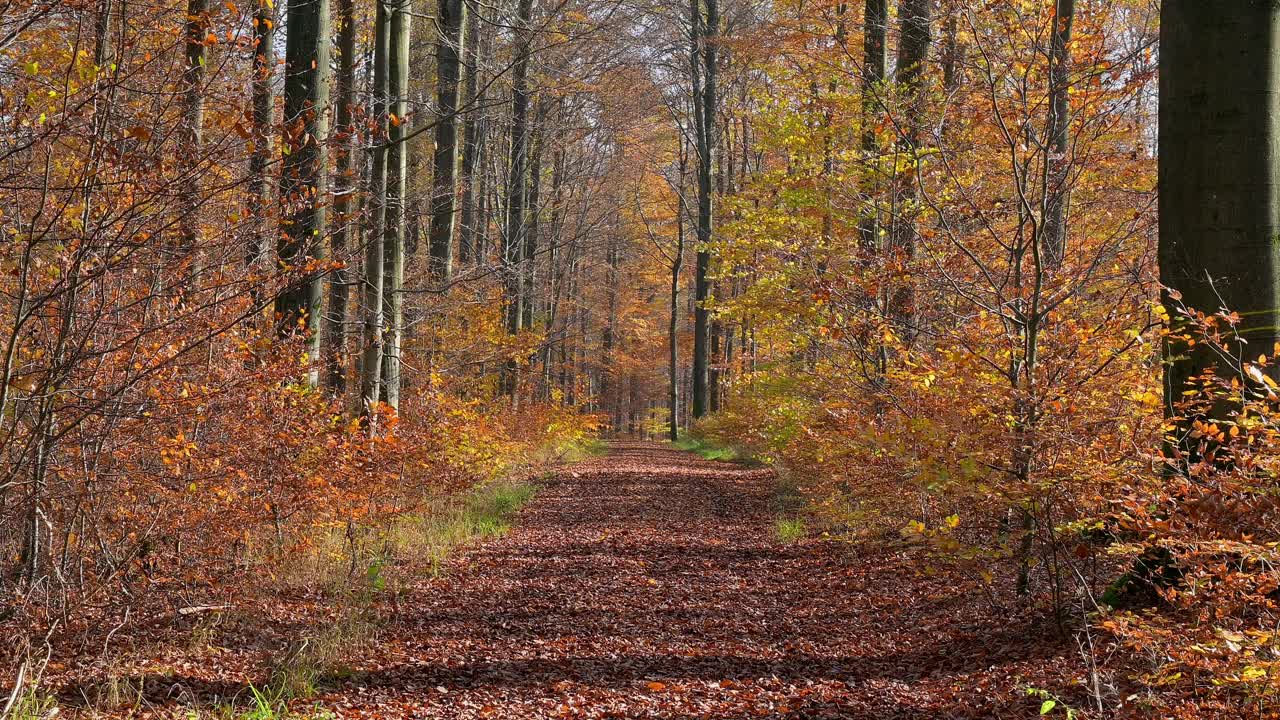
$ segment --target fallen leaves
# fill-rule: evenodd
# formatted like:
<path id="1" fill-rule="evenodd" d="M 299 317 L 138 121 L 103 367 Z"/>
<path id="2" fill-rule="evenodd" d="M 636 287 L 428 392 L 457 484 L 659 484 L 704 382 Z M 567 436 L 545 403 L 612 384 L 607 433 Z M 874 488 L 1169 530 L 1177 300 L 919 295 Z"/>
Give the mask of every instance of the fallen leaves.
<path id="1" fill-rule="evenodd" d="M 437 578 L 423 571 L 415 583 L 375 595 L 376 642 L 345 649 L 304 709 L 316 705 L 340 718 L 826 718 L 1034 718 L 1040 706 L 1021 693 L 1026 686 L 1051 687 L 1067 702 L 1077 668 L 1073 648 L 1028 631 L 1026 618 L 996 617 L 961 578 L 918 573 L 912 554 L 865 548 L 857 554 L 832 541 L 799 548 L 774 539 L 771 472 L 700 460 L 652 445 L 622 444 L 608 457 L 590 461 L 547 481 L 507 535 L 459 552 Z M 191 701 L 207 704 L 261 683 L 285 629 L 323 626 L 334 613 L 323 596 L 272 597 L 273 605 L 243 611 L 270 623 L 272 641 L 246 631 L 224 632 L 217 652 L 180 646 L 176 637 L 156 638 L 164 647 L 139 648 L 151 668 L 163 664 L 168 674 L 146 691 L 158 710 Z"/>

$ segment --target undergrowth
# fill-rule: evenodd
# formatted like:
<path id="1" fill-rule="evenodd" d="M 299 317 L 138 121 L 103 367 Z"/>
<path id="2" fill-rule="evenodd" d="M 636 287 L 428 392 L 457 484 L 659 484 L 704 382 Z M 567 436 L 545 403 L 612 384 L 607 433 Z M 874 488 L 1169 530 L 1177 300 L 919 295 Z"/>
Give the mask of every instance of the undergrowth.
<path id="1" fill-rule="evenodd" d="M 772 509 L 777 516 L 775 523 L 775 534 L 780 541 L 787 543 L 796 543 L 808 535 L 807 521 L 803 515 L 805 502 L 803 494 L 797 483 L 787 473 L 780 473 L 775 483 L 772 501 Z"/>
<path id="2" fill-rule="evenodd" d="M 399 592 L 398 581 L 420 575 L 439 576 L 451 555 L 463 546 L 506 534 L 517 511 L 535 495 L 535 488 L 525 481 L 493 481 L 462 493 L 431 495 L 415 513 L 402 515 L 381 529 L 351 524 L 319 532 L 293 557 L 259 557 L 260 562 L 275 564 L 268 585 L 286 593 L 320 589 L 328 598 L 331 615 L 277 655 L 262 685 L 251 684 L 238 697 L 180 708 L 178 716 L 191 720 L 322 720 L 334 714 L 308 704 L 328 683 L 353 674 L 346 661 L 377 640 L 378 626 L 375 604 L 382 595 Z M 147 704 L 140 680 L 112 674 L 86 700 L 93 713 L 115 711 L 141 712 Z M 260 623 L 248 609 L 212 611 L 194 624 L 186 641 L 188 653 L 222 652 L 216 645 L 228 626 Z M 56 699 L 34 684 L 17 696 L 5 720 L 46 720 L 60 713 Z"/>
<path id="3" fill-rule="evenodd" d="M 463 494 L 432 496 L 420 512 L 401 516 L 383 531 L 371 532 L 362 541 L 352 541 L 351 529 L 337 539 L 348 542 L 349 556 L 326 554 L 315 557 L 306 569 L 319 574 L 315 579 L 335 587 L 335 581 L 341 583 L 337 596 L 338 618 L 291 648 L 277 663 L 265 688 L 252 688 L 254 708 L 247 717 L 264 720 L 295 715 L 267 714 L 267 707 L 284 714 L 292 701 L 313 697 L 326 680 L 351 673 L 341 661 L 374 639 L 377 629 L 372 608 L 378 594 L 399 591 L 392 582 L 406 571 L 424 571 L 434 577 L 443 572 L 447 559 L 460 547 L 507 533 L 514 514 L 535 495 L 535 487 L 525 482 L 505 481 L 486 484 Z M 288 583 L 305 579 L 293 575 Z M 364 567 L 358 575 L 351 569 Z"/>
<path id="4" fill-rule="evenodd" d="M 0 713 L 5 720 L 44 720 L 52 717 L 56 714 L 57 708 L 56 700 L 35 686 L 29 686 L 17 691 L 7 715 Z M 0 705 L 0 710 L 5 706 Z"/>
<path id="5" fill-rule="evenodd" d="M 739 454 L 733 448 L 718 444 L 707 438 L 684 435 L 671 444 L 676 449 L 695 453 L 707 460 L 722 461 L 735 461 L 739 459 Z"/>
<path id="6" fill-rule="evenodd" d="M 778 518 L 775 523 L 775 532 L 778 539 L 786 543 L 793 543 L 797 542 L 805 537 L 807 533 L 806 525 L 804 520 L 800 518 Z"/>
<path id="7" fill-rule="evenodd" d="M 608 446 L 606 442 L 598 438 L 584 438 L 561 444 L 554 449 L 552 459 L 559 462 L 570 463 L 605 455 L 608 451 Z"/>

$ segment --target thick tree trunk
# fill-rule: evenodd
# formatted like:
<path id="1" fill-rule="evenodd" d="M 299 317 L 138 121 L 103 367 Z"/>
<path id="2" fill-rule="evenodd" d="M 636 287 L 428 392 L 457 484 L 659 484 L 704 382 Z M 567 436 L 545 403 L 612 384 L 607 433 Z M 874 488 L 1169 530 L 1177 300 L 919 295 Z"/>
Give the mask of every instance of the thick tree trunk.
<path id="1" fill-rule="evenodd" d="M 323 256 L 325 223 L 326 157 L 330 24 L 328 0 L 290 0 L 288 5 L 284 97 L 284 155 L 282 164 L 281 195 L 286 211 L 277 251 L 280 263 L 291 273 L 289 285 L 276 297 L 277 333 L 284 338 L 305 332 L 308 358 L 313 362 L 319 359 L 323 286 L 321 274 L 313 265 Z M 317 373 L 313 370 L 309 375 L 309 382 L 316 385 Z"/>
<path id="2" fill-rule="evenodd" d="M 879 246 L 878 231 L 878 216 L 876 197 L 879 187 L 877 167 L 880 149 L 877 130 L 881 109 L 880 95 L 886 90 L 883 86 L 886 70 L 886 40 L 888 17 L 887 0 L 866 0 L 864 19 L 864 60 L 862 86 L 862 122 L 861 145 L 863 155 L 871 166 L 865 182 L 865 208 L 859 223 L 860 246 L 867 255 L 873 254 Z"/>
<path id="3" fill-rule="evenodd" d="M 347 266 L 349 249 L 354 237 L 355 166 L 353 160 L 353 147 L 356 134 L 353 111 L 355 103 L 354 75 L 355 61 L 355 33 L 354 0 L 337 0 L 338 46 L 338 69 L 335 86 L 335 126 L 334 209 L 333 226 L 330 236 L 332 259 L 341 265 L 330 274 L 325 331 L 325 384 L 334 395 L 341 396 L 345 392 L 347 359 L 346 344 L 347 310 L 351 275 Z"/>
<path id="4" fill-rule="evenodd" d="M 717 0 L 703 0 L 705 19 L 701 17 L 697 0 L 693 0 L 691 9 L 694 44 L 693 69 L 695 73 L 694 89 L 698 158 L 698 178 L 697 247 L 695 275 L 695 309 L 693 363 L 693 415 L 695 419 L 703 417 L 709 410 L 709 313 L 707 306 L 710 294 L 709 276 L 711 257 L 710 244 L 713 238 L 713 170 L 715 166 L 717 94 L 716 88 L 717 52 L 719 21 Z M 702 82 L 696 80 L 700 51 Z"/>
<path id="5" fill-rule="evenodd" d="M 528 199 L 527 222 L 523 241 L 521 267 L 521 301 L 522 327 L 528 329 L 534 327 L 537 314 L 537 258 L 540 230 L 542 155 L 543 144 L 542 125 L 545 107 L 541 101 L 535 104 L 534 123 L 530 129 Z"/>
<path id="6" fill-rule="evenodd" d="M 528 188 L 528 117 L 529 103 L 528 70 L 530 57 L 532 0 L 519 0 L 514 24 L 517 37 L 517 44 L 512 70 L 512 116 L 509 172 L 506 189 L 507 215 L 504 231 L 503 265 L 507 333 L 516 336 L 522 330 L 521 269 L 526 221 L 526 207 Z M 519 361 L 513 357 L 507 360 L 503 381 L 504 391 L 514 398 L 518 384 Z"/>
<path id="7" fill-rule="evenodd" d="M 710 325 L 709 334 L 710 347 L 709 352 L 710 361 L 708 374 L 709 382 L 709 410 L 713 413 L 719 412 L 721 405 L 722 373 L 722 362 L 723 358 L 721 343 L 722 332 L 721 323 L 717 320 L 713 320 Z M 717 296 L 719 296 L 720 286 L 717 282 L 714 287 Z"/>
<path id="8" fill-rule="evenodd" d="M 388 84 L 390 107 L 388 141 L 390 145 L 387 160 L 386 214 L 383 238 L 383 304 L 384 346 L 382 358 L 382 384 L 386 405 L 398 410 L 400 401 L 402 340 L 404 335 L 403 320 L 403 284 L 406 234 L 407 156 L 409 51 L 411 32 L 411 6 L 409 0 L 398 0 L 389 10 L 389 61 Z"/>
<path id="9" fill-rule="evenodd" d="M 1047 173 L 1043 248 L 1045 264 L 1049 267 L 1058 267 L 1064 259 L 1067 237 L 1066 214 L 1069 196 L 1070 110 L 1069 106 L 1070 72 L 1070 47 L 1075 10 L 1075 0 L 1056 0 L 1050 52 L 1050 111 L 1046 152 Z"/>
<path id="10" fill-rule="evenodd" d="M 477 174 L 483 171 L 482 144 L 484 136 L 483 126 L 485 96 L 481 87 L 480 63 L 484 57 L 480 52 L 486 48 L 481 38 L 480 8 L 479 4 L 466 10 L 464 50 L 466 107 L 460 175 L 462 189 L 460 226 L 458 231 L 459 245 L 458 260 L 464 265 L 475 262 L 477 254 L 475 226 L 480 194 L 476 188 Z"/>
<path id="11" fill-rule="evenodd" d="M 609 409 L 609 415 L 611 419 L 611 430 L 615 432 L 619 431 L 618 412 L 620 397 L 616 387 L 616 372 L 615 349 L 617 342 L 617 329 L 619 296 L 618 289 L 619 252 L 616 228 L 611 228 L 606 254 L 607 268 L 606 282 L 607 292 L 607 317 L 601 336 L 602 363 L 600 373 L 600 402 Z"/>
<path id="12" fill-rule="evenodd" d="M 370 218 L 366 231 L 362 293 L 362 337 L 361 382 L 362 412 L 371 434 L 377 431 L 374 409 L 381 400 L 381 371 L 384 336 L 383 315 L 384 283 L 383 268 L 384 254 L 382 241 L 386 219 L 386 195 L 389 148 L 386 143 L 387 123 L 390 27 L 387 4 L 379 0 L 375 5 L 372 105 L 370 114 L 377 124 L 378 130 L 372 134 L 376 145 L 373 151 L 371 175 L 369 184 Z"/>
<path id="13" fill-rule="evenodd" d="M 1225 5 L 1194 0 L 1164 0 L 1161 17 L 1159 139 L 1159 257 L 1161 282 L 1170 289 L 1163 300 L 1174 316 L 1174 330 L 1182 328 L 1174 310 L 1182 305 L 1210 314 L 1223 307 L 1238 314 L 1241 322 L 1228 342 L 1241 357 L 1271 356 L 1280 334 L 1280 186 L 1280 46 L 1280 4 L 1252 0 Z M 1165 411 L 1173 416 L 1188 379 L 1197 376 L 1212 364 L 1228 372 L 1209 344 L 1171 341 L 1166 345 Z M 1180 445 L 1185 437 L 1177 430 L 1173 442 Z"/>
<path id="14" fill-rule="evenodd" d="M 902 96 L 905 116 L 898 142 L 898 152 L 907 158 L 910 168 L 898 176 L 896 183 L 895 216 L 891 238 L 891 251 L 904 270 L 890 296 L 889 315 L 900 338 L 909 341 L 916 331 L 915 288 L 910 276 L 911 266 L 916 254 L 916 222 L 918 194 L 917 187 L 920 160 L 919 149 L 927 93 L 923 86 L 931 39 L 931 24 L 932 0 L 904 0 L 900 9 L 901 34 L 896 77 Z"/>
<path id="15" fill-rule="evenodd" d="M 251 97 L 252 115 L 252 145 L 249 156 L 249 176 L 246 206 L 252 228 L 245 261 L 251 270 L 259 268 L 269 251 L 269 226 L 264 211 L 272 206 L 272 190 L 267 177 L 268 169 L 273 158 L 273 133 L 275 121 L 275 104 L 272 87 L 273 70 L 275 65 L 274 40 L 275 12 L 272 0 L 258 0 L 253 20 L 254 42 L 252 64 Z"/>
<path id="16" fill-rule="evenodd" d="M 457 167 L 459 158 L 457 138 L 460 57 L 465 39 L 463 34 L 465 6 L 464 0 L 438 0 L 436 24 L 439 30 L 436 49 L 437 69 L 437 107 L 440 114 L 435 130 L 429 239 L 430 269 L 436 282 L 448 282 L 452 273 L 453 242 L 455 220 Z"/>
<path id="17" fill-rule="evenodd" d="M 548 296 L 544 307 L 546 334 L 542 351 L 542 388 L 544 401 L 551 401 L 552 379 L 552 359 L 557 343 L 562 349 L 565 335 L 561 314 L 566 269 L 570 261 L 570 250 L 564 246 L 562 235 L 563 203 L 563 187 L 565 167 L 565 152 L 562 148 L 554 153 L 551 175 L 551 196 L 548 227 Z"/>

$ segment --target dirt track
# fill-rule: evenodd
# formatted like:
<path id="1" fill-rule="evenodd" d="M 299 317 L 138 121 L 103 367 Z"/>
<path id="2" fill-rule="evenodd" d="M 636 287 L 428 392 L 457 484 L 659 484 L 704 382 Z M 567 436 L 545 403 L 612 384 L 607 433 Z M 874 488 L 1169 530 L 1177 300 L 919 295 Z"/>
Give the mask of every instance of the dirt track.
<path id="1" fill-rule="evenodd" d="M 609 717 L 722 718 L 758 717 L 849 718 L 1035 717 L 1038 704 L 1023 696 L 1020 677 L 1054 663 L 1052 644 L 1018 637 L 1025 627 L 992 630 L 978 603 L 953 594 L 946 581 L 922 577 L 904 555 L 857 557 L 835 542 L 782 543 L 774 537 L 771 473 L 707 460 L 653 445 L 618 443 L 609 455 L 575 466 L 544 485 L 509 535 L 460 554 L 444 577 L 417 586 L 388 611 L 375 659 L 321 697 L 322 705 L 344 716 L 471 718 Z"/>

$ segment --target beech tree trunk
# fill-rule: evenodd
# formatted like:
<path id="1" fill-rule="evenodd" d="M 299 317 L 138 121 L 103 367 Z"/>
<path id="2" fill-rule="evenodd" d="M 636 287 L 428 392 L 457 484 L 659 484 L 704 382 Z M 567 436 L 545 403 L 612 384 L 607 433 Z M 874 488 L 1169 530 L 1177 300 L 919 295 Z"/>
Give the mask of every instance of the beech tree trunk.
<path id="1" fill-rule="evenodd" d="M 1197 0 L 1164 0 L 1161 17 L 1159 119 L 1159 258 L 1161 282 L 1169 289 L 1163 300 L 1173 317 L 1174 330 L 1182 327 L 1175 310 L 1182 305 L 1210 314 L 1224 308 L 1241 316 L 1235 334 L 1226 340 L 1241 357 L 1273 356 L 1275 342 L 1280 339 L 1280 186 L 1280 58 L 1280 4 L 1252 0 L 1233 3 L 1208 3 Z M 1187 382 L 1213 364 L 1230 372 L 1207 344 L 1166 343 L 1165 411 L 1172 416 Z M 1180 444 L 1184 441 L 1183 427 L 1171 441 Z M 1219 408 L 1215 414 L 1225 416 L 1231 408 Z"/>
<path id="2" fill-rule="evenodd" d="M 537 303 L 537 257 L 540 229 L 540 216 L 543 137 L 542 128 L 545 111 L 545 105 L 540 100 L 535 106 L 534 121 L 529 131 L 529 166 L 527 219 L 523 242 L 521 268 L 521 283 L 522 327 L 527 329 L 534 327 L 538 312 Z"/>
<path id="3" fill-rule="evenodd" d="M 668 368 L 669 375 L 668 396 L 668 437 L 673 442 L 678 439 L 680 422 L 678 344 L 679 301 L 680 277 L 683 266 L 686 240 L 685 231 L 686 208 L 685 193 L 685 175 L 687 167 L 687 151 L 685 142 L 681 138 L 679 156 L 677 194 L 677 243 L 671 269 L 669 305 L 668 345 L 669 349 Z"/>
<path id="4" fill-rule="evenodd" d="M 532 0 L 519 0 L 514 24 L 517 37 L 515 53 L 512 69 L 512 116 L 509 171 L 506 190 L 507 200 L 507 216 L 503 236 L 503 268 L 507 333 L 516 336 L 522 330 L 521 269 L 526 219 L 526 205 L 528 189 L 528 115 L 529 105 L 528 66 L 530 61 Z M 518 359 L 512 357 L 507 360 L 503 380 L 504 390 L 514 398 L 517 388 Z"/>
<path id="5" fill-rule="evenodd" d="M 482 146 L 484 135 L 483 126 L 485 94 L 481 87 L 480 63 L 483 58 L 484 43 L 481 37 L 480 6 L 467 8 L 465 21 L 464 60 L 465 75 L 464 84 L 466 89 L 465 102 L 466 106 L 460 174 L 459 178 L 462 188 L 460 226 L 458 230 L 459 247 L 458 254 L 459 262 L 465 265 L 476 261 L 478 253 L 475 241 L 476 234 L 474 226 L 478 218 L 477 206 L 480 193 L 476 187 L 477 173 L 483 171 Z"/>
<path id="6" fill-rule="evenodd" d="M 447 282 L 452 274 L 453 240 L 455 220 L 457 167 L 459 158 L 457 138 L 460 57 L 465 39 L 463 34 L 465 7 L 463 0 L 438 0 L 436 24 L 438 28 L 436 52 L 437 66 L 437 104 L 439 115 L 435 129 L 430 223 L 428 240 L 431 273 L 437 282 Z"/>
<path id="7" fill-rule="evenodd" d="M 896 72 L 896 79 L 902 95 L 905 116 L 898 142 L 898 152 L 907 157 L 911 166 L 896 179 L 895 216 L 891 238 L 891 249 L 904 271 L 890 297 L 890 316 L 900 337 L 908 341 L 916 332 L 915 291 L 909 272 L 916 253 L 917 180 L 920 158 L 918 153 L 926 99 L 923 85 L 931 39 L 932 0 L 903 0 L 900 10 L 901 35 Z"/>
<path id="8" fill-rule="evenodd" d="M 390 110 L 389 118 L 385 218 L 383 240 L 383 316 L 384 336 L 382 360 L 382 383 L 385 403 L 393 409 L 399 409 L 401 381 L 401 345 L 404 334 L 403 323 L 403 285 L 406 233 L 407 159 L 409 49 L 411 34 L 411 6 L 409 0 L 398 0 L 389 10 L 389 62 L 388 83 Z"/>
<path id="9" fill-rule="evenodd" d="M 204 88 L 206 73 L 206 37 L 209 25 L 208 0 L 188 0 L 186 12 L 185 35 L 185 63 L 182 80 L 185 107 L 180 130 L 181 139 L 180 152 L 187 165 L 188 173 L 183 179 L 180 204 L 178 262 L 183 263 L 192 261 L 191 254 L 199 247 L 199 235 L 197 213 L 200 202 L 203 152 Z"/>
<path id="10" fill-rule="evenodd" d="M 377 124 L 377 131 L 372 134 L 375 142 L 369 181 L 370 219 L 366 230 L 362 298 L 362 333 L 361 384 L 362 412 L 371 434 L 376 432 L 376 417 L 374 410 L 381 399 L 381 371 L 384 337 L 383 314 L 384 283 L 383 268 L 384 255 L 382 239 L 385 231 L 387 200 L 386 196 L 389 147 L 387 141 L 388 84 L 390 29 L 387 3 L 379 0 L 375 4 L 372 101 L 371 116 Z"/>
<path id="11" fill-rule="evenodd" d="M 1045 193 L 1044 248 L 1045 264 L 1049 267 L 1058 267 L 1064 259 L 1067 237 L 1066 214 L 1069 196 L 1069 190 L 1070 110 L 1069 106 L 1070 72 L 1070 47 L 1075 10 L 1075 0 L 1056 0 L 1050 52 L 1050 113 L 1048 125 L 1047 163 L 1048 169 Z"/>
<path id="12" fill-rule="evenodd" d="M 252 145 L 249 156 L 249 174 L 246 210 L 249 214 L 252 229 L 245 260 L 251 270 L 259 268 L 269 249 L 269 226 L 264 210 L 273 206 L 271 186 L 266 176 L 273 157 L 273 132 L 275 121 L 275 104 L 272 87 L 273 70 L 275 65 L 274 40 L 275 12 L 272 0 L 258 0 L 253 20 L 254 44 L 253 49 L 251 91 L 252 123 Z"/>
<path id="13" fill-rule="evenodd" d="M 710 244 L 713 238 L 713 173 L 715 165 L 717 97 L 716 80 L 719 18 L 717 0 L 703 0 L 704 19 L 697 0 L 691 2 L 691 21 L 693 44 L 692 70 L 694 75 L 694 107 L 698 168 L 697 248 L 695 274 L 695 303 L 692 393 L 692 414 L 695 419 L 703 417 L 709 411 L 709 312 L 707 305 L 710 294 L 709 274 L 711 257 Z M 697 81 L 701 54 L 701 82 Z"/>
<path id="14" fill-rule="evenodd" d="M 281 195 L 286 211 L 277 251 L 280 262 L 292 275 L 286 288 L 277 296 L 275 306 L 279 335 L 283 337 L 304 333 L 308 357 L 314 362 L 319 359 L 323 286 L 321 274 L 310 266 L 323 257 L 325 222 L 327 116 L 330 43 L 329 0 L 290 0 L 288 5 L 284 97 L 284 155 L 282 164 Z M 314 370 L 307 375 L 313 386 L 318 378 Z"/>
<path id="15" fill-rule="evenodd" d="M 888 17 L 887 0 L 866 0 L 864 16 L 864 60 L 862 86 L 862 121 L 861 148 L 864 156 L 873 166 L 877 164 L 880 151 L 877 130 L 881 107 L 880 94 L 884 92 L 883 83 L 886 71 L 886 40 Z M 862 249 L 868 254 L 873 254 L 879 246 L 878 232 L 879 228 L 876 196 L 879 186 L 877 170 L 872 169 L 865 184 L 866 189 L 864 202 L 866 207 L 859 222 L 859 232 Z"/>
<path id="16" fill-rule="evenodd" d="M 334 196 L 334 226 L 330 234 L 332 255 L 335 262 L 342 263 L 329 277 L 329 296 L 324 335 L 326 363 L 325 383 L 332 393 L 340 396 L 345 391 L 347 358 L 346 345 L 346 326 L 350 279 L 350 273 L 346 265 L 348 248 L 352 245 L 354 223 L 353 202 L 355 191 L 355 166 L 353 162 L 353 147 L 357 132 L 354 122 L 355 91 L 354 87 L 355 33 L 354 0 L 337 0 L 338 46 L 338 70 L 336 78 Z"/>

